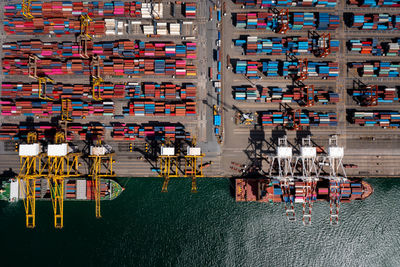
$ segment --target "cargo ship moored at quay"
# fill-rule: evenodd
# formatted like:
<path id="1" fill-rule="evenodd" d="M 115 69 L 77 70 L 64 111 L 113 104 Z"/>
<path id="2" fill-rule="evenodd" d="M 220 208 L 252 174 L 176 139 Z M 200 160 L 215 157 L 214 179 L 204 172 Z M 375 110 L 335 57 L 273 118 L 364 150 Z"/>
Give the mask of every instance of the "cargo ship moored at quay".
<path id="1" fill-rule="evenodd" d="M 64 201 L 94 201 L 95 199 L 94 191 L 92 181 L 82 178 L 77 178 L 73 179 L 64 179 Z M 10 179 L 0 184 L 0 200 L 14 202 L 25 199 L 24 193 L 20 188 L 17 179 Z M 110 179 L 101 179 L 100 183 L 100 200 L 113 200 L 118 197 L 125 189 L 115 181 Z M 37 179 L 35 185 L 35 196 L 36 200 L 44 200 L 51 201 L 51 194 L 47 179 Z"/>
<path id="2" fill-rule="evenodd" d="M 278 179 L 262 178 L 259 179 L 256 178 L 252 179 L 235 179 L 235 197 L 237 202 L 264 202 L 277 203 L 289 201 L 288 195 L 293 199 L 295 203 L 303 203 L 305 199 L 305 195 L 306 187 L 305 182 L 299 179 L 294 179 L 294 181 L 290 186 L 290 194 L 285 195 L 282 190 Z M 354 200 L 363 200 L 369 197 L 373 192 L 372 186 L 366 182 L 358 179 L 356 180 L 349 180 L 347 179 L 339 184 L 340 191 L 339 189 L 340 202 L 350 202 Z M 330 189 L 334 182 L 324 178 L 320 178 L 317 182 L 315 188 L 316 188 L 315 192 L 311 195 L 311 201 L 330 201 L 331 193 Z"/>

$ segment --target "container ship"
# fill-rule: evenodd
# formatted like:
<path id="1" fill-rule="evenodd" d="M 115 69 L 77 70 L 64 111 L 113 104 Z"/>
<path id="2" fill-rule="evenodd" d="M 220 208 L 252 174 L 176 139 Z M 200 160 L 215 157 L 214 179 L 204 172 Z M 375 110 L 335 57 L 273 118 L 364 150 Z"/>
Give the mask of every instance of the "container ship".
<path id="1" fill-rule="evenodd" d="M 64 179 L 64 201 L 89 201 L 95 199 L 94 190 L 92 184 L 92 180 L 88 180 L 83 178 L 77 178 L 73 179 Z M 3 181 L 0 185 L 0 200 L 15 202 L 24 198 L 24 192 L 20 190 L 19 184 L 17 179 L 11 179 L 7 181 Z M 110 179 L 101 179 L 100 189 L 101 187 L 101 200 L 113 200 L 119 196 L 124 190 L 124 188 L 116 182 Z M 51 200 L 51 195 L 47 179 L 37 179 L 35 182 L 35 192 L 36 200 Z"/>
<path id="2" fill-rule="evenodd" d="M 265 202 L 276 203 L 288 201 L 288 196 L 283 195 L 279 180 L 275 179 L 236 179 L 235 181 L 236 201 L 241 202 Z M 349 202 L 355 200 L 362 200 L 370 196 L 373 192 L 372 186 L 366 182 L 361 180 L 346 180 L 340 184 L 340 202 Z M 312 196 L 311 200 L 314 202 L 317 201 L 330 201 L 330 183 L 334 183 L 327 179 L 320 178 L 317 182 L 315 192 Z M 290 191 L 295 203 L 303 203 L 305 198 L 305 183 L 301 180 L 295 179 L 293 184 L 290 187 Z"/>

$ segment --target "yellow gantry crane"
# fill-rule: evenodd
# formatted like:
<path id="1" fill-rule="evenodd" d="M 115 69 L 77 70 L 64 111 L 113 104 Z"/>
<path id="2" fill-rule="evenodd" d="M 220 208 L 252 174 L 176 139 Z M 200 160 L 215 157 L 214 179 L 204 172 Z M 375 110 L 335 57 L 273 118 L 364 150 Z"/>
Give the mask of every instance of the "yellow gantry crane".
<path id="1" fill-rule="evenodd" d="M 80 29 L 80 34 L 78 38 L 79 38 L 80 46 L 80 56 L 83 58 L 88 59 L 89 57 L 87 53 L 88 46 L 88 42 L 92 40 L 92 36 L 89 33 L 89 23 L 93 20 L 88 16 L 90 15 L 84 14 L 86 15 L 81 15 L 80 20 L 81 20 Z"/>
<path id="2" fill-rule="evenodd" d="M 192 179 L 191 193 L 197 193 L 197 186 L 196 179 L 199 177 L 204 177 L 203 172 L 203 158 L 205 155 L 201 153 L 201 149 L 200 147 L 196 147 L 196 140 L 195 136 L 192 140 L 192 145 L 187 147 L 187 153 L 185 156 L 185 177 L 191 177 Z"/>
<path id="3" fill-rule="evenodd" d="M 79 165 L 78 161 L 81 155 L 80 153 L 74 153 L 66 140 L 66 135 L 62 132 L 57 132 L 55 136 L 54 144 L 49 144 L 47 148 L 47 160 L 46 164 L 47 170 L 47 177 L 50 189 L 54 214 L 54 226 L 59 229 L 63 228 L 63 212 L 64 190 L 64 179 L 68 177 L 76 177 L 80 176 L 78 169 Z"/>
<path id="4" fill-rule="evenodd" d="M 25 19 L 32 19 L 34 18 L 32 14 L 31 13 L 31 2 L 33 1 L 29 0 L 23 0 L 22 3 L 22 13 Z"/>
<path id="5" fill-rule="evenodd" d="M 27 138 L 27 144 L 20 144 L 19 147 L 20 167 L 20 171 L 18 177 L 18 181 L 20 190 L 22 194 L 24 194 L 23 198 L 26 216 L 26 228 L 34 228 L 36 224 L 35 219 L 35 187 L 36 179 L 41 178 L 43 170 L 41 165 L 42 149 L 40 145 L 37 140 L 37 134 L 34 132 L 29 132 Z"/>
<path id="6" fill-rule="evenodd" d="M 69 99 L 62 99 L 62 101 L 61 105 L 62 109 L 61 120 L 65 122 L 72 121 L 71 116 L 71 100 Z"/>
<path id="7" fill-rule="evenodd" d="M 39 77 L 37 74 L 37 61 L 40 59 L 35 55 L 30 55 L 28 59 L 28 73 L 29 77 L 30 77 L 37 80 L 38 82 L 38 95 L 39 99 L 48 100 L 53 100 L 53 99 L 47 96 L 47 84 L 48 82 L 55 83 L 53 82 L 55 81 L 50 78 L 46 77 Z"/>
<path id="8" fill-rule="evenodd" d="M 102 96 L 100 84 L 103 82 L 105 81 L 101 78 L 100 69 L 100 57 L 96 55 L 92 57 L 92 63 L 91 61 L 92 69 L 92 93 L 93 99 L 97 101 L 102 100 Z"/>
<path id="9" fill-rule="evenodd" d="M 162 188 L 162 192 L 168 192 L 168 184 L 171 177 L 178 177 L 178 157 L 179 155 L 175 153 L 175 148 L 171 143 L 171 142 L 168 138 L 165 143 L 161 147 L 160 155 L 158 156 L 160 169 L 159 174 L 159 176 L 164 178 L 164 182 Z"/>
<path id="10" fill-rule="evenodd" d="M 101 218 L 101 210 L 100 206 L 101 194 L 101 179 L 109 177 L 115 177 L 115 173 L 113 170 L 113 162 L 114 164 L 113 158 L 114 154 L 111 147 L 109 146 L 102 145 L 101 140 L 94 146 L 90 146 L 90 153 L 89 157 L 91 160 L 90 173 L 89 175 L 92 179 L 92 186 L 95 197 L 96 207 L 96 218 Z"/>

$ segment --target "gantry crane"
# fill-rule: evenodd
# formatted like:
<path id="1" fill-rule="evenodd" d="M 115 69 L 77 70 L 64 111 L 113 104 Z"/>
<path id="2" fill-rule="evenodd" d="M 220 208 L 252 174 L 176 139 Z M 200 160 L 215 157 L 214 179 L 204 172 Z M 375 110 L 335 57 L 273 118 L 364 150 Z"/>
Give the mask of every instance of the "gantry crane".
<path id="1" fill-rule="evenodd" d="M 289 118 L 289 122 L 290 122 L 287 128 L 290 130 L 292 130 L 296 131 L 301 129 L 302 128 L 301 123 L 301 117 L 302 111 L 301 109 L 297 109 L 295 110 L 288 110 L 285 112 L 287 117 Z"/>
<path id="2" fill-rule="evenodd" d="M 89 156 L 91 164 L 90 169 L 90 173 L 89 175 L 92 179 L 92 186 L 95 198 L 96 208 L 96 218 L 101 218 L 101 210 L 100 206 L 101 194 L 101 179 L 109 177 L 115 177 L 115 173 L 113 170 L 113 162 L 114 164 L 113 158 L 114 154 L 111 147 L 106 145 L 102 144 L 100 138 L 95 146 L 90 146 L 90 152 Z"/>
<path id="3" fill-rule="evenodd" d="M 310 225 L 311 223 L 312 208 L 317 194 L 316 189 L 318 178 L 317 158 L 316 147 L 313 147 L 312 145 L 310 136 L 302 139 L 302 145 L 300 151 L 300 155 L 296 157 L 295 169 L 301 165 L 301 172 L 298 178 L 303 181 L 303 225 Z"/>
<path id="4" fill-rule="evenodd" d="M 39 99 L 48 100 L 53 100 L 53 99 L 47 96 L 47 82 L 55 83 L 53 82 L 55 81 L 50 78 L 46 77 L 39 77 L 37 74 L 37 61 L 40 59 L 35 55 L 30 55 L 28 59 L 28 73 L 29 77 L 30 77 L 37 80 L 38 82 L 38 95 Z"/>
<path id="5" fill-rule="evenodd" d="M 280 34 L 286 34 L 289 29 L 289 9 L 285 8 L 278 11 L 276 8 L 273 8 L 272 10 L 275 14 L 277 17 L 277 25 L 276 32 Z"/>
<path id="6" fill-rule="evenodd" d="M 341 193 L 343 188 L 343 184 L 347 179 L 346 173 L 343 164 L 344 148 L 338 145 L 338 135 L 332 135 L 329 140 L 329 144 L 328 155 L 324 157 L 321 166 L 325 166 L 325 162 L 328 162 L 329 168 L 329 176 L 330 184 L 329 188 L 330 206 L 330 223 L 333 225 L 339 225 L 339 213 L 340 209 Z M 318 171 L 321 172 L 321 169 Z"/>
<path id="7" fill-rule="evenodd" d="M 369 85 L 365 87 L 365 93 L 366 91 L 368 95 L 365 98 L 363 102 L 364 105 L 369 106 L 377 106 L 378 104 L 378 85 Z"/>
<path id="8" fill-rule="evenodd" d="M 278 145 L 276 149 L 276 154 L 270 156 L 271 163 L 269 172 L 269 176 L 274 179 L 279 179 L 280 185 L 282 192 L 283 200 L 285 203 L 285 211 L 287 216 L 290 221 L 296 221 L 294 206 L 294 180 L 292 158 L 292 147 L 288 147 L 287 137 L 285 136 L 278 139 Z"/>
<path id="9" fill-rule="evenodd" d="M 306 58 L 304 59 L 299 59 L 298 62 L 298 71 L 296 80 L 301 81 L 303 81 L 307 79 L 308 77 L 308 59 Z"/>
<path id="10" fill-rule="evenodd" d="M 97 101 L 102 100 L 101 83 L 105 81 L 101 78 L 100 63 L 100 57 L 97 55 L 92 57 L 91 66 L 92 64 L 92 93 L 93 99 Z"/>
<path id="11" fill-rule="evenodd" d="M 197 186 L 196 179 L 199 177 L 204 177 L 203 172 L 203 158 L 205 155 L 201 153 L 201 149 L 200 147 L 196 147 L 196 137 L 193 137 L 191 144 L 192 145 L 187 147 L 187 153 L 185 156 L 185 177 L 191 177 L 192 179 L 191 193 L 197 193 Z"/>
<path id="12" fill-rule="evenodd" d="M 176 147 L 172 146 L 171 142 L 168 138 L 165 143 L 166 144 L 161 146 L 160 155 L 158 156 L 160 169 L 159 176 L 164 178 L 164 182 L 162 188 L 162 192 L 168 192 L 168 184 L 171 177 L 178 177 L 178 158 L 179 154 L 175 152 L 175 148 Z"/>
<path id="13" fill-rule="evenodd" d="M 320 51 L 319 57 L 324 58 L 331 54 L 331 34 L 329 33 L 323 33 L 318 40 L 318 45 L 320 49 L 321 53 Z"/>
<path id="14" fill-rule="evenodd" d="M 309 107 L 314 106 L 315 102 L 315 98 L 314 100 L 315 94 L 315 90 L 314 85 L 307 85 L 303 87 L 306 92 L 306 106 Z"/>
<path id="15" fill-rule="evenodd" d="M 316 57 L 324 58 L 331 54 L 331 34 L 329 33 L 322 33 L 321 35 L 315 31 L 309 31 L 309 39 L 310 37 L 312 42 L 313 48 L 313 52 Z"/>
<path id="16" fill-rule="evenodd" d="M 88 59 L 89 57 L 87 53 L 88 46 L 88 42 L 92 40 L 92 36 L 89 33 L 89 25 L 92 20 L 88 14 L 84 14 L 86 15 L 81 15 L 80 18 L 81 23 L 80 26 L 80 34 L 78 38 L 79 38 L 80 48 L 80 56 L 83 58 Z"/>
<path id="17" fill-rule="evenodd" d="M 41 178 L 43 169 L 42 170 L 41 157 L 43 156 L 41 144 L 37 141 L 37 134 L 34 132 L 29 132 L 27 136 L 27 144 L 19 144 L 20 171 L 18 177 L 18 181 L 20 190 L 22 194 L 24 194 L 23 198 L 24 202 L 26 218 L 26 228 L 34 228 L 36 224 L 35 219 L 35 187 L 36 179 Z"/>
<path id="18" fill-rule="evenodd" d="M 54 226 L 59 229 L 63 228 L 63 212 L 64 190 L 64 179 L 70 177 L 78 177 L 80 174 L 78 169 L 79 165 L 78 161 L 81 155 L 81 154 L 73 151 L 73 150 L 66 141 L 66 135 L 62 132 L 57 132 L 54 139 L 54 144 L 49 144 L 47 147 L 47 160 L 46 165 L 47 173 L 47 177 L 50 189 L 54 215 Z"/>
<path id="19" fill-rule="evenodd" d="M 32 4 L 31 2 L 33 1 L 29 0 L 23 0 L 22 3 L 22 13 L 25 19 L 32 19 L 34 18 L 32 14 L 31 13 Z"/>

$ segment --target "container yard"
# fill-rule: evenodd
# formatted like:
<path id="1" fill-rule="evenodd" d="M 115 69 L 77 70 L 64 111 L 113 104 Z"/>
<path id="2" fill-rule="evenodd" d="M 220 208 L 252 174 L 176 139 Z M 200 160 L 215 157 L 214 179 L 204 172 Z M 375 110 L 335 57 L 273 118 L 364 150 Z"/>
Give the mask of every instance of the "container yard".
<path id="1" fill-rule="evenodd" d="M 331 208 L 342 200 L 363 199 L 371 194 L 370 186 L 346 179 L 371 177 L 399 177 L 400 139 L 397 134 L 400 118 L 399 94 L 400 64 L 399 52 L 400 6 L 397 1 L 279 0 L 225 0 L 214 3 L 194 0 L 164 1 L 86 1 L 32 1 L 3 3 L 1 98 L 0 156 L 15 158 L 14 169 L 19 170 L 18 159 L 35 160 L 45 157 L 50 162 L 52 145 L 63 145 L 63 159 L 83 163 L 60 178 L 37 186 L 39 192 L 63 181 L 66 199 L 77 199 L 77 182 L 66 179 L 87 177 L 85 197 L 96 201 L 96 217 L 100 217 L 99 203 L 109 190 L 99 181 L 117 176 L 161 177 L 160 190 L 165 193 L 175 177 L 191 178 L 191 192 L 197 192 L 197 178 L 208 177 L 263 178 L 279 185 L 273 186 L 258 182 L 248 186 L 240 179 L 235 184 L 237 201 L 265 201 L 292 203 L 292 198 L 311 207 L 314 200 L 330 200 Z M 20 197 L 29 199 L 29 189 L 35 183 L 24 176 L 22 185 L 28 190 Z M 315 160 L 314 173 L 300 173 L 310 158 Z M 243 195 L 242 191 L 251 190 L 258 186 L 259 195 Z M 289 186 L 288 176 L 296 180 L 296 189 Z M 331 210 L 331 224 L 336 222 L 336 211 Z M 317 196 L 310 194 L 319 188 Z M 289 191 L 298 191 L 293 197 Z M 95 167 L 95 162 L 105 163 Z M 107 171 L 98 166 L 108 166 Z M 290 167 L 279 170 L 285 164 Z"/>

